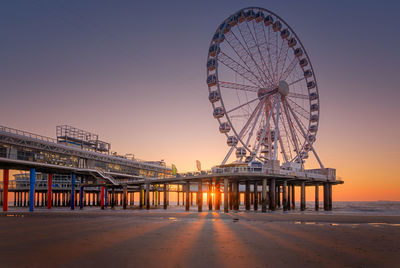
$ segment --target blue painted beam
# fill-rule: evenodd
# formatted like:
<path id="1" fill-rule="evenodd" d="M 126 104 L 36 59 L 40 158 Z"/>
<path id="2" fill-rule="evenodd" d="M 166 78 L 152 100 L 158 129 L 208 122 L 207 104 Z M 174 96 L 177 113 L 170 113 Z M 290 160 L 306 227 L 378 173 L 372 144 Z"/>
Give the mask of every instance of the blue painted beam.
<path id="1" fill-rule="evenodd" d="M 105 199 L 104 203 L 105 201 L 105 206 L 107 206 L 107 195 L 108 191 L 106 187 L 105 188 L 105 194 L 104 201 Z"/>
<path id="2" fill-rule="evenodd" d="M 34 210 L 34 203 L 35 187 L 35 183 L 36 173 L 34 168 L 30 169 L 30 184 L 29 201 L 29 211 L 33 212 Z"/>

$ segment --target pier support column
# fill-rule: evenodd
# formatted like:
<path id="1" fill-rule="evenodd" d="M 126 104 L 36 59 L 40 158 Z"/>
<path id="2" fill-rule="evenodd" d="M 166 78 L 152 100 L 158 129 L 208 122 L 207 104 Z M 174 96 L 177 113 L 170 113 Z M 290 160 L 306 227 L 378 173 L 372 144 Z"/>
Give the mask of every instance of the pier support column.
<path id="1" fill-rule="evenodd" d="M 167 209 L 167 184 L 164 184 L 163 195 L 163 208 L 166 209 Z"/>
<path id="2" fill-rule="evenodd" d="M 329 210 L 329 197 L 328 190 L 329 192 L 329 187 L 327 182 L 326 181 L 323 185 L 323 190 L 324 194 L 323 199 L 324 197 L 323 207 L 324 205 L 324 210 L 327 211 Z"/>
<path id="3" fill-rule="evenodd" d="M 83 209 L 84 201 L 84 187 L 82 186 L 80 187 L 79 198 L 79 206 L 81 210 Z"/>
<path id="4" fill-rule="evenodd" d="M 112 187 L 111 196 L 111 208 L 114 209 L 116 200 L 115 195 L 115 189 L 116 188 Z"/>
<path id="5" fill-rule="evenodd" d="M 101 194 L 100 203 L 101 209 L 104 209 L 105 205 L 105 190 L 104 186 L 101 186 Z"/>
<path id="6" fill-rule="evenodd" d="M 328 207 L 330 212 L 332 209 L 332 184 L 330 183 L 328 183 L 328 202 L 329 206 Z"/>
<path id="7" fill-rule="evenodd" d="M 274 211 L 276 206 L 275 204 L 276 200 L 275 194 L 276 192 L 276 188 L 275 186 L 276 180 L 277 179 L 273 178 L 271 180 L 270 178 L 269 191 L 269 209 L 272 211 Z"/>
<path id="8" fill-rule="evenodd" d="M 277 185 L 276 188 L 276 200 L 277 198 L 276 203 L 276 204 L 280 209 L 281 205 L 281 196 L 280 185 Z"/>
<path id="9" fill-rule="evenodd" d="M 246 180 L 245 185 L 245 210 L 248 211 L 250 210 L 250 184 L 248 180 Z"/>
<path id="10" fill-rule="evenodd" d="M 291 187 L 289 184 L 287 187 L 287 210 L 291 210 Z"/>
<path id="11" fill-rule="evenodd" d="M 302 182 L 301 185 L 301 211 L 304 211 L 306 209 L 305 196 L 305 182 Z"/>
<path id="12" fill-rule="evenodd" d="M 234 202 L 233 201 L 234 206 L 233 210 L 238 211 L 239 209 L 239 183 L 240 182 L 237 181 L 233 182 L 234 190 L 233 196 Z"/>
<path id="13" fill-rule="evenodd" d="M 319 186 L 317 183 L 315 186 L 315 210 L 318 211 L 319 209 Z"/>
<path id="14" fill-rule="evenodd" d="M 228 213 L 228 179 L 226 178 L 224 178 L 224 212 L 227 213 Z"/>
<path id="15" fill-rule="evenodd" d="M 139 208 L 142 209 L 143 209 L 144 194 L 143 193 L 143 185 L 140 185 L 139 188 Z"/>
<path id="16" fill-rule="evenodd" d="M 262 212 L 266 212 L 267 210 L 267 179 L 264 178 L 262 181 Z"/>
<path id="17" fill-rule="evenodd" d="M 287 180 L 283 181 L 283 187 L 282 185 L 283 191 L 282 204 L 284 212 L 285 211 L 287 211 L 288 204 L 287 201 L 287 181 L 285 181 Z"/>
<path id="18" fill-rule="evenodd" d="M 256 181 L 254 184 L 254 211 L 257 211 L 258 209 L 258 184 Z"/>
<path id="19" fill-rule="evenodd" d="M 295 209 L 295 186 L 293 183 L 291 187 L 292 188 L 291 191 L 291 196 L 292 194 L 291 199 L 292 204 L 291 202 L 291 208 L 294 209 Z"/>
<path id="20" fill-rule="evenodd" d="M 199 181 L 198 184 L 198 212 L 202 212 L 203 197 L 202 186 L 202 181 Z"/>
<path id="21" fill-rule="evenodd" d="M 8 195 L 9 177 L 9 169 L 4 169 L 3 172 L 3 211 L 8 211 Z"/>
<path id="22" fill-rule="evenodd" d="M 145 200 L 145 205 L 147 210 L 151 209 L 150 208 L 150 184 L 148 183 L 146 183 L 146 187 Z"/>
<path id="23" fill-rule="evenodd" d="M 123 189 L 123 209 L 126 209 L 127 207 L 127 186 L 128 185 L 124 184 Z"/>
<path id="24" fill-rule="evenodd" d="M 211 180 L 208 184 L 208 190 L 207 195 L 208 203 L 209 211 L 212 211 L 213 207 L 212 200 L 212 194 L 211 196 L 212 190 L 212 182 Z"/>
<path id="25" fill-rule="evenodd" d="M 220 211 L 221 201 L 221 196 L 220 185 L 220 181 L 216 181 L 215 188 L 215 209 L 216 211 Z"/>
<path id="26" fill-rule="evenodd" d="M 34 210 L 35 202 L 34 197 L 35 199 L 35 186 L 36 172 L 34 168 L 33 168 L 31 169 L 30 170 L 30 184 L 29 201 L 29 211 L 33 212 Z"/>
<path id="27" fill-rule="evenodd" d="M 189 196 L 190 194 L 190 184 L 187 180 L 186 184 L 186 188 L 185 186 L 186 192 L 186 197 L 185 210 L 188 211 L 190 210 Z"/>
<path id="28" fill-rule="evenodd" d="M 230 184 L 229 182 L 228 191 L 229 206 L 229 210 L 233 210 L 233 183 L 231 182 Z"/>
<path id="29" fill-rule="evenodd" d="M 72 177 L 71 190 L 71 210 L 74 210 L 75 206 L 75 189 L 76 177 L 75 173 L 72 173 Z"/>

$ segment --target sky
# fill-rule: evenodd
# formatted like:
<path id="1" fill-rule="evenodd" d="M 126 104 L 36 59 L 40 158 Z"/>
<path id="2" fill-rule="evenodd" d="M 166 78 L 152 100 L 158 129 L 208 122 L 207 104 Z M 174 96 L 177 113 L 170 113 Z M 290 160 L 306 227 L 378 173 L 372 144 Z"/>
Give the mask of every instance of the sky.
<path id="1" fill-rule="evenodd" d="M 315 148 L 326 167 L 336 168 L 338 176 L 345 181 L 344 185 L 335 187 L 333 198 L 337 200 L 400 200 L 400 177 L 397 169 L 400 158 L 399 90 L 398 81 L 400 54 L 400 37 L 398 33 L 398 12 L 400 5 L 398 1 L 262 1 L 43 1 L 2 1 L 0 11 L 0 37 L 0 125 L 6 126 L 54 137 L 56 125 L 68 124 L 99 134 L 101 139 L 112 143 L 112 149 L 120 154 L 134 153 L 137 158 L 149 160 L 164 160 L 169 164 L 175 164 L 179 171 L 196 170 L 196 159 L 201 161 L 203 169 L 208 169 L 222 161 L 228 149 L 225 136 L 219 133 L 217 121 L 213 118 L 206 82 L 206 63 L 209 44 L 215 30 L 224 19 L 238 10 L 248 6 L 264 7 L 281 16 L 296 32 L 310 56 L 318 82 L 320 96 L 321 116 Z"/>

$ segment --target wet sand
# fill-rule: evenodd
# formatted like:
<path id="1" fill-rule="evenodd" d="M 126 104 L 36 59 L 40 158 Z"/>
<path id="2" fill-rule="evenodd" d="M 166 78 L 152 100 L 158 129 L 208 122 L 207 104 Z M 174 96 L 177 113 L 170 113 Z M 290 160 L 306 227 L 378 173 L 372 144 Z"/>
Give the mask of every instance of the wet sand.
<path id="1" fill-rule="evenodd" d="M 97 267 L 286 267 L 319 267 L 323 266 L 336 267 L 400 267 L 400 216 L 389 216 L 350 214 L 283 212 L 265 213 L 243 212 L 226 214 L 218 212 L 185 212 L 180 208 L 173 208 L 166 211 L 159 209 L 147 211 L 131 210 L 102 210 L 91 208 L 80 211 L 71 212 L 66 209 L 55 209 L 49 212 L 43 209 L 30 213 L 23 210 L 16 210 L 7 214 L 0 214 L 0 267 L 74 267 L 78 266 Z"/>

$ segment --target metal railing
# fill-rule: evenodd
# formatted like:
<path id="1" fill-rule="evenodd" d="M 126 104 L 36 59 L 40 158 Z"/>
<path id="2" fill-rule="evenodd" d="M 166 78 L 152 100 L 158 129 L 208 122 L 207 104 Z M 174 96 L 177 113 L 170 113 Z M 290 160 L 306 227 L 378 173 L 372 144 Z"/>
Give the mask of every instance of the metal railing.
<path id="1" fill-rule="evenodd" d="M 0 131 L 2 131 L 8 133 L 14 134 L 30 138 L 48 142 L 57 143 L 57 141 L 56 139 L 45 136 L 40 135 L 25 131 L 12 128 L 3 126 L 0 126 Z"/>

